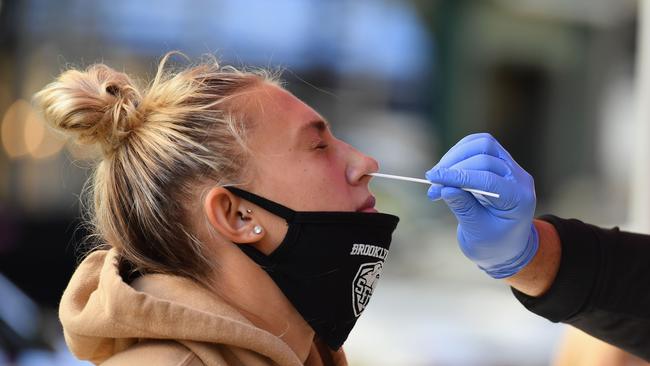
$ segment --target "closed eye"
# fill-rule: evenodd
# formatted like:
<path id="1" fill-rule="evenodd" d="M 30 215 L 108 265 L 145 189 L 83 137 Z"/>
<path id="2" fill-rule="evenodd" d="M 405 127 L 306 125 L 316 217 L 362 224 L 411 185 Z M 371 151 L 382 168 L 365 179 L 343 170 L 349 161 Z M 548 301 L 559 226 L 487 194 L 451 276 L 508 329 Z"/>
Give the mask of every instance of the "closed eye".
<path id="1" fill-rule="evenodd" d="M 311 144 L 310 144 L 312 149 L 319 150 L 323 150 L 327 148 L 328 147 L 328 143 L 323 139 L 322 138 L 318 138 L 318 139 L 313 140 Z"/>

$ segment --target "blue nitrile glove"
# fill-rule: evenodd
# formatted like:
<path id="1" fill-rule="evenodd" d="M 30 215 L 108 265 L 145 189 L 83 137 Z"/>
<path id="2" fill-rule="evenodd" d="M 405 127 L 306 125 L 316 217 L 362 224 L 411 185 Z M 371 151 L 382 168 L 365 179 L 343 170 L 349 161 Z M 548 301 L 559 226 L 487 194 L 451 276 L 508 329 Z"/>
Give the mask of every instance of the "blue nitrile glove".
<path id="1" fill-rule="evenodd" d="M 493 278 L 504 278 L 514 275 L 531 261 L 538 249 L 538 234 L 532 222 L 536 203 L 536 199 L 533 178 L 515 162 L 508 152 L 490 134 L 482 133 L 470 135 L 462 139 L 443 156 L 439 163 L 426 173 L 426 178 L 433 183 L 428 192 L 429 198 L 434 201 L 442 198 L 458 219 L 457 238 L 463 253 Z M 471 188 L 500 194 L 500 199 L 469 193 L 458 188 Z"/>

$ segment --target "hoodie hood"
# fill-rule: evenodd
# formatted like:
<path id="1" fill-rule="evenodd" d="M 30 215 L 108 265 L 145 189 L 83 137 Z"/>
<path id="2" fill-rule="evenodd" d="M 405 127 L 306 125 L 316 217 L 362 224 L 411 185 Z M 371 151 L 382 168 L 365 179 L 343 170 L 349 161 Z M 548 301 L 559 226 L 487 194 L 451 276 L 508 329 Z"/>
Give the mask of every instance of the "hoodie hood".
<path id="1" fill-rule="evenodd" d="M 216 353 L 215 344 L 251 351 L 269 359 L 279 365 L 301 365 L 300 360 L 287 344 L 276 336 L 255 326 L 235 309 L 191 280 L 175 276 L 156 274 L 142 276 L 129 285 L 124 282 L 118 271 L 118 256 L 115 250 L 97 250 L 86 257 L 74 274 L 62 297 L 59 313 L 66 341 L 72 353 L 78 358 L 100 363 L 142 339 L 159 339 L 176 340 L 197 353 L 202 360 L 210 359 L 211 348 Z"/>

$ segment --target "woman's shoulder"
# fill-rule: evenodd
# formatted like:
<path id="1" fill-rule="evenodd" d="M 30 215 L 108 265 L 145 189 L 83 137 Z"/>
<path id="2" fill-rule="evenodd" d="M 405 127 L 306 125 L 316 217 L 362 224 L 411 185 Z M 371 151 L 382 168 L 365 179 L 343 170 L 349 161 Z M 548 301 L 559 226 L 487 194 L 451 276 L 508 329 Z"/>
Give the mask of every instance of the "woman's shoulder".
<path id="1" fill-rule="evenodd" d="M 101 364 L 103 366 L 147 365 L 176 366 L 204 366 L 204 363 L 191 350 L 179 343 L 171 340 L 145 340 L 137 343 L 121 352 L 115 354 Z"/>

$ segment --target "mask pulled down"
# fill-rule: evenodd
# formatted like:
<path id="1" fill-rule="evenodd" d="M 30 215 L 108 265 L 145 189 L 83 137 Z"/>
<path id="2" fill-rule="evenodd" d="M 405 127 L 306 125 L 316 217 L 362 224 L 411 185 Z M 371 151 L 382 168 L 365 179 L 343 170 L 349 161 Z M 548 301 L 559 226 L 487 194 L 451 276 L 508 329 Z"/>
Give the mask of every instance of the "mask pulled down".
<path id="1" fill-rule="evenodd" d="M 342 346 L 359 317 L 367 305 L 381 274 L 389 249 L 392 235 L 400 218 L 389 214 L 350 212 L 316 212 L 296 211 L 247 191 L 230 186 L 226 188 L 234 194 L 286 220 L 288 227 L 287 234 L 276 250 L 267 256 L 250 245 L 239 245 L 242 251 L 265 270 L 315 332 L 331 349 L 336 350 Z"/>

